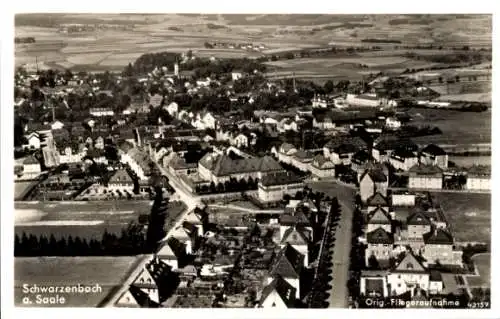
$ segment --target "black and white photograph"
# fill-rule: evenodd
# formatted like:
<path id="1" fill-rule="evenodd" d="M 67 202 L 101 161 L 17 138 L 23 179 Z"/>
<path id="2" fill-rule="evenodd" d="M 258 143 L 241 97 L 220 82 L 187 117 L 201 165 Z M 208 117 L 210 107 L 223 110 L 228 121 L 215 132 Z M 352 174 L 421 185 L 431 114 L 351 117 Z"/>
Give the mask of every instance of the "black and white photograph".
<path id="1" fill-rule="evenodd" d="M 270 14 L 263 7 L 260 13 L 18 13 L 13 19 L 13 93 L 13 105 L 3 105 L 2 116 L 13 116 L 13 168 L 13 226 L 14 230 L 9 245 L 13 247 L 13 300 L 16 308 L 149 308 L 378 309 L 491 309 L 492 197 L 492 94 L 493 14 L 308 14 L 292 13 Z"/>

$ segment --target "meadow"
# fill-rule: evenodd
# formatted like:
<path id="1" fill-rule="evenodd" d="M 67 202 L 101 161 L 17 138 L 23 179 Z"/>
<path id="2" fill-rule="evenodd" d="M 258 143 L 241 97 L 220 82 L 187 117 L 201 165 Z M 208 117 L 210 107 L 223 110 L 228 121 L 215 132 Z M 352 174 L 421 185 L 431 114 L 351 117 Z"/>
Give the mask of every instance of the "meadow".
<path id="1" fill-rule="evenodd" d="M 466 193 L 462 192 L 456 193 L 442 193 L 432 193 L 435 200 L 440 204 L 443 209 L 447 219 L 451 226 L 451 229 L 456 241 L 461 242 L 483 242 L 490 243 L 491 237 L 491 194 Z"/>

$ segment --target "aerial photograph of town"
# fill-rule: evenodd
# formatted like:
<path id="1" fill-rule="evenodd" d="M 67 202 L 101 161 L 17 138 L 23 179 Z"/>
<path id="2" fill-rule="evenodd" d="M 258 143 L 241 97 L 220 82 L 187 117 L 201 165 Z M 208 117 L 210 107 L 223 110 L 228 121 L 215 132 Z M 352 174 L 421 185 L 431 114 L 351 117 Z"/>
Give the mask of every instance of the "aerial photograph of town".
<path id="1" fill-rule="evenodd" d="M 490 309 L 491 230 L 492 14 L 120 14 L 32 13 L 15 15 L 14 62 L 14 301 L 16 307 L 164 308 L 401 308 Z"/>

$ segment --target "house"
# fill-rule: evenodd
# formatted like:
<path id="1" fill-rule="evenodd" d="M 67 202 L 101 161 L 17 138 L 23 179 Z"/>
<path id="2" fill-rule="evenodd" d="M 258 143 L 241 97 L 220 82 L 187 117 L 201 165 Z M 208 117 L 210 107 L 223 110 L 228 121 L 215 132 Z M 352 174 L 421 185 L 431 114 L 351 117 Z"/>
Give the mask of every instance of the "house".
<path id="1" fill-rule="evenodd" d="M 175 118 L 179 110 L 179 107 L 177 103 L 175 102 L 173 102 L 163 108 L 171 115 L 169 116 L 171 116 Z"/>
<path id="2" fill-rule="evenodd" d="M 194 127 L 201 130 L 208 129 L 216 129 L 217 121 L 215 117 L 209 112 L 205 112 L 207 113 L 200 113 L 193 119 L 192 120 L 190 124 Z"/>
<path id="3" fill-rule="evenodd" d="M 161 105 L 163 101 L 163 96 L 159 94 L 156 94 L 152 96 L 150 94 L 149 99 L 149 105 L 153 107 L 153 108 L 157 108 L 157 107 L 161 106 Z"/>
<path id="4" fill-rule="evenodd" d="M 305 150 L 299 149 L 290 157 L 286 160 L 284 162 L 290 164 L 295 167 L 304 172 L 308 172 L 310 169 L 310 164 L 311 164 L 313 160 L 313 153 Z"/>
<path id="5" fill-rule="evenodd" d="M 108 181 L 108 188 L 111 190 L 115 190 L 126 191 L 132 193 L 134 189 L 134 181 L 132 178 L 125 169 L 119 169 L 112 175 Z"/>
<path id="6" fill-rule="evenodd" d="M 314 211 L 306 206 L 301 206 L 296 207 L 291 214 L 286 212 L 280 215 L 279 220 L 280 230 L 279 244 L 283 238 L 286 232 L 291 228 L 296 228 L 301 229 L 302 232 L 310 241 L 314 234 L 312 226 L 310 219 L 306 216 L 306 212 Z"/>
<path id="7" fill-rule="evenodd" d="M 174 174 L 184 174 L 188 175 L 196 172 L 197 170 L 197 164 L 195 163 L 186 163 L 185 159 L 181 157 L 175 153 L 174 152 L 168 164 L 169 170 Z"/>
<path id="8" fill-rule="evenodd" d="M 226 154 L 208 153 L 198 162 L 198 173 L 202 179 L 213 182 L 216 184 L 228 181 L 232 178 L 239 180 L 243 179 L 247 180 L 251 178 L 254 180 L 262 178 L 264 174 L 275 172 L 283 171 L 283 169 L 279 163 L 270 156 L 245 158 L 241 159 L 233 159 Z"/>
<path id="9" fill-rule="evenodd" d="M 243 76 L 242 72 L 237 71 L 233 71 L 231 74 L 232 81 L 236 81 L 242 78 Z"/>
<path id="10" fill-rule="evenodd" d="M 385 127 L 388 129 L 392 130 L 396 130 L 400 128 L 401 128 L 401 121 L 398 119 L 394 117 L 387 117 L 385 121 Z"/>
<path id="11" fill-rule="evenodd" d="M 409 291 L 413 297 L 414 292 L 417 287 L 426 291 L 429 289 L 430 273 L 416 257 L 412 252 L 407 252 L 403 259 L 399 263 L 390 273 L 387 277 L 387 283 L 389 287 L 390 295 L 395 296 L 403 294 Z"/>
<path id="12" fill-rule="evenodd" d="M 449 231 L 444 229 L 436 227 L 428 233 L 423 235 L 423 238 L 425 246 L 421 249 L 421 253 L 429 265 L 439 264 L 442 265 L 454 265 L 462 267 L 462 250 L 454 250 L 454 242 L 453 237 Z"/>
<path id="13" fill-rule="evenodd" d="M 267 202 L 274 202 L 282 200 L 284 195 L 287 194 L 294 197 L 297 192 L 302 191 L 305 185 L 300 177 L 291 172 L 276 172 L 274 173 L 269 173 L 263 176 L 260 180 L 258 184 L 258 196 L 260 201 Z"/>
<path id="14" fill-rule="evenodd" d="M 175 271 L 179 268 L 179 259 L 182 259 L 185 255 L 185 245 L 183 244 L 177 239 L 171 236 L 167 241 L 162 244 L 162 246 L 157 253 L 158 258 L 163 262 L 171 267 L 172 270 Z"/>
<path id="15" fill-rule="evenodd" d="M 381 226 L 373 230 L 368 232 L 366 236 L 367 240 L 367 246 L 365 252 L 365 263 L 367 267 L 371 267 L 373 257 L 379 264 L 387 264 L 392 256 L 393 252 L 393 248 L 394 240 L 392 233 L 388 231 Z"/>
<path id="16" fill-rule="evenodd" d="M 298 126 L 297 122 L 292 119 L 288 118 L 284 118 L 286 119 L 282 119 L 278 124 L 277 129 L 278 127 L 278 132 L 283 133 L 289 131 L 293 131 L 297 132 L 298 130 Z"/>
<path id="17" fill-rule="evenodd" d="M 283 278 L 288 284 L 296 289 L 295 294 L 295 298 L 300 299 L 300 277 L 303 269 L 304 261 L 303 263 L 304 256 L 301 254 L 290 245 L 287 245 L 283 248 L 282 248 L 272 262 L 267 280 L 267 284 L 271 284 L 271 283 L 275 278 L 275 276 L 279 276 Z"/>
<path id="18" fill-rule="evenodd" d="M 89 112 L 91 116 L 98 117 L 114 116 L 114 111 L 110 108 L 90 108 Z"/>
<path id="19" fill-rule="evenodd" d="M 171 237 L 175 239 L 182 244 L 184 248 L 183 253 L 189 255 L 193 253 L 193 248 L 194 244 L 197 234 L 197 229 L 194 229 L 190 226 L 194 226 L 192 224 L 185 222 L 181 225 L 174 228 L 172 232 Z"/>
<path id="20" fill-rule="evenodd" d="M 196 209 L 192 211 L 191 211 L 185 216 L 184 221 L 185 221 L 197 227 L 197 233 L 199 237 L 203 236 L 204 232 L 204 226 L 206 222 L 207 224 L 208 218 L 208 214 L 204 211 L 200 209 Z"/>
<path id="21" fill-rule="evenodd" d="M 384 230 L 389 233 L 392 233 L 392 225 L 391 218 L 388 212 L 384 209 L 379 207 L 373 211 L 370 212 L 367 217 L 367 227 L 366 232 L 369 233 L 379 228 L 385 229 Z"/>
<path id="22" fill-rule="evenodd" d="M 410 139 L 397 137 L 390 135 L 388 136 L 382 136 L 378 138 L 374 141 L 374 145 L 372 149 L 372 155 L 374 159 L 378 162 L 385 162 L 389 161 L 391 154 L 397 149 L 403 149 L 410 152 L 418 152 L 418 146 L 412 141 Z"/>
<path id="23" fill-rule="evenodd" d="M 61 122 L 57 120 L 51 123 L 51 129 L 54 130 L 62 129 L 64 126 L 65 125 Z"/>
<path id="24" fill-rule="evenodd" d="M 391 194 L 391 205 L 397 207 L 414 207 L 416 202 L 416 194 L 405 191 L 393 191 Z"/>
<path id="25" fill-rule="evenodd" d="M 230 140 L 230 144 L 237 147 L 248 147 L 249 143 L 249 139 L 248 136 L 242 133 L 240 133 L 234 138 Z"/>
<path id="26" fill-rule="evenodd" d="M 291 246 L 301 254 L 304 256 L 304 267 L 307 267 L 309 264 L 309 246 L 312 240 L 311 236 L 312 236 L 311 232 L 306 228 L 294 226 L 295 227 L 290 227 L 283 233 L 281 238 L 280 247 L 283 248 L 287 245 Z"/>
<path id="27" fill-rule="evenodd" d="M 389 157 L 389 163 L 397 170 L 408 171 L 412 167 L 418 163 L 418 157 L 416 153 L 409 150 L 405 148 L 398 148 L 393 151 Z"/>
<path id="28" fill-rule="evenodd" d="M 407 235 L 409 239 L 414 239 L 423 240 L 423 236 L 431 231 L 432 225 L 431 221 L 425 213 L 421 211 L 417 211 L 408 216 L 406 222 L 408 234 Z"/>
<path id="29" fill-rule="evenodd" d="M 388 180 L 387 176 L 380 170 L 367 170 L 361 175 L 359 184 L 360 194 L 361 200 L 366 203 L 367 199 L 372 196 L 377 192 L 381 193 L 383 196 L 387 196 Z"/>
<path id="30" fill-rule="evenodd" d="M 342 164 L 343 165 L 350 165 L 352 157 L 358 150 L 353 144 L 347 143 L 343 143 L 338 146 L 330 150 L 330 155 L 329 159 L 336 165 Z"/>
<path id="31" fill-rule="evenodd" d="M 94 140 L 94 147 L 97 149 L 103 150 L 105 145 L 105 141 L 103 137 L 101 136 L 97 136 Z"/>
<path id="32" fill-rule="evenodd" d="M 370 213 L 376 209 L 381 208 L 388 212 L 390 207 L 388 199 L 380 193 L 376 192 L 375 194 L 368 198 L 366 202 L 367 208 L 367 212 Z"/>
<path id="33" fill-rule="evenodd" d="M 361 174 L 365 171 L 367 165 L 370 161 L 374 161 L 372 155 L 365 150 L 360 150 L 358 151 L 352 155 L 351 160 L 351 169 L 354 171 L 358 174 L 358 181 L 359 183 L 359 178 Z"/>
<path id="34" fill-rule="evenodd" d="M 295 288 L 279 275 L 276 275 L 269 284 L 264 287 L 261 293 L 261 296 L 259 300 L 259 308 L 275 308 L 280 309 L 293 308 L 295 303 L 296 297 L 296 288 Z"/>
<path id="35" fill-rule="evenodd" d="M 72 143 L 70 146 L 67 146 L 62 149 L 58 152 L 59 163 L 61 164 L 68 163 L 78 163 L 82 162 L 82 161 L 85 156 L 87 152 L 87 149 L 83 143 L 77 144 Z"/>
<path id="36" fill-rule="evenodd" d="M 446 152 L 440 147 L 434 144 L 429 144 L 420 151 L 419 159 L 422 164 L 438 166 L 440 168 L 444 170 L 448 168 L 448 156 Z"/>
<path id="37" fill-rule="evenodd" d="M 23 145 L 24 150 L 25 149 L 29 149 L 33 150 L 36 149 L 40 149 L 41 143 L 40 139 L 40 135 L 36 132 L 31 132 L 30 134 L 26 135 L 25 136 L 27 143 Z"/>
<path id="38" fill-rule="evenodd" d="M 409 171 L 408 188 L 413 189 L 442 189 L 443 181 L 443 174 L 442 170 L 438 166 L 430 165 L 422 165 L 415 165 L 411 167 Z"/>
<path id="39" fill-rule="evenodd" d="M 484 166 L 473 166 L 468 170 L 467 175 L 467 179 L 466 186 L 468 190 L 491 190 L 491 168 Z"/>
<path id="40" fill-rule="evenodd" d="M 334 163 L 329 160 L 322 155 L 320 154 L 319 154 L 314 157 L 312 162 L 310 166 L 311 173 L 320 178 L 334 177 L 335 175 L 335 167 Z"/>
<path id="41" fill-rule="evenodd" d="M 33 176 L 41 173 L 41 165 L 39 161 L 33 156 L 28 156 L 28 157 L 24 159 L 22 163 L 23 169 L 23 175 Z"/>

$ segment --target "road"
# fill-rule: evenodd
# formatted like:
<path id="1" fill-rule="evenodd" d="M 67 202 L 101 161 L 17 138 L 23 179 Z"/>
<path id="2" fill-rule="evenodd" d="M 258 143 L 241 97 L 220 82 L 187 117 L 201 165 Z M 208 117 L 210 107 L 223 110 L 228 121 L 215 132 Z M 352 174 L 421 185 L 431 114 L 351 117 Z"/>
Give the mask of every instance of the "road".
<path id="1" fill-rule="evenodd" d="M 354 207 L 354 199 L 355 191 L 352 187 L 348 187 L 338 183 L 321 181 L 308 184 L 313 190 L 320 191 L 331 197 L 337 197 L 340 205 L 341 213 L 339 222 L 333 231 L 335 231 L 335 238 L 334 245 L 330 250 L 330 256 L 332 264 L 332 280 L 329 284 L 333 287 L 328 291 L 329 295 L 328 301 L 330 308 L 348 308 L 348 295 L 347 282 L 348 280 L 352 233 L 352 222 Z"/>
<path id="2" fill-rule="evenodd" d="M 261 210 L 257 209 L 247 208 L 235 205 L 230 204 L 226 205 L 218 204 L 211 204 L 207 206 L 209 207 L 218 208 L 230 209 L 243 212 L 254 214 L 279 214 L 283 212 L 283 210 L 273 209 Z"/>
<path id="3" fill-rule="evenodd" d="M 187 206 L 178 216 L 173 225 L 168 231 L 162 242 L 164 242 L 172 236 L 173 230 L 182 224 L 187 214 L 195 208 L 199 204 L 201 204 L 201 200 L 198 196 L 194 196 L 182 185 L 177 176 L 174 175 L 156 163 L 158 168 L 162 174 L 168 177 L 170 186 L 174 189 L 179 196 L 180 201 L 181 201 Z M 104 307 L 114 307 L 114 306 L 118 300 L 129 287 L 148 263 L 153 259 L 153 255 L 144 255 L 131 273 L 117 292 L 113 294 L 103 306 Z"/>

